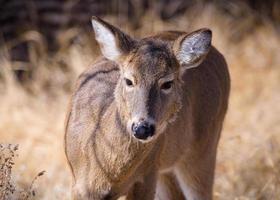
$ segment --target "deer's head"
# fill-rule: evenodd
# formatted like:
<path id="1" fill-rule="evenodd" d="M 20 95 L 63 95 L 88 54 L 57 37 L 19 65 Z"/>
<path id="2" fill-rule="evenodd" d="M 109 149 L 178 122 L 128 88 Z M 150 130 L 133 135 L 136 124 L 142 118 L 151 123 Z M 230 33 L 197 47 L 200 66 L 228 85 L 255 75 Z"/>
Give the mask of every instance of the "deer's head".
<path id="1" fill-rule="evenodd" d="M 101 47 L 102 54 L 108 59 L 117 63 L 120 69 L 120 78 L 115 90 L 115 97 L 122 120 L 126 127 L 128 132 L 141 141 L 149 141 L 164 131 L 168 123 L 176 118 L 177 113 L 180 109 L 181 105 L 182 87 L 182 82 L 181 78 L 183 74 L 188 69 L 199 66 L 206 56 L 211 46 L 211 31 L 208 29 L 203 29 L 187 34 L 183 34 L 171 42 L 152 37 L 138 40 L 134 39 L 117 28 L 102 20 L 93 16 L 92 21 L 96 39 Z"/>

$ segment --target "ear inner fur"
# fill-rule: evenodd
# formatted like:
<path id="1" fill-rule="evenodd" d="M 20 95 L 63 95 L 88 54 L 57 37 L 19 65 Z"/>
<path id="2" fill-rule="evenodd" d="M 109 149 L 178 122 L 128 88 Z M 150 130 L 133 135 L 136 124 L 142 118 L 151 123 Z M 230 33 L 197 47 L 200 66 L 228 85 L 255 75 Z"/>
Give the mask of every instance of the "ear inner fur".
<path id="1" fill-rule="evenodd" d="M 113 60 L 117 59 L 121 56 L 127 54 L 134 48 L 136 41 L 134 40 L 128 35 L 119 29 L 110 24 L 103 20 L 97 17 L 93 16 L 92 18 L 92 22 L 95 33 L 97 34 L 97 30 L 96 31 L 97 26 L 101 26 L 105 29 L 106 29 L 112 34 L 111 36 L 113 37 L 111 42 L 107 41 L 106 42 L 106 37 L 101 40 L 97 38 L 96 38 L 101 47 L 101 49 L 108 48 L 112 48 L 112 42 L 116 43 L 115 44 L 115 48 L 113 54 L 111 58 Z M 110 59 L 110 56 L 106 55 L 104 55 L 106 57 Z M 107 53 L 102 51 L 103 54 Z M 107 38 L 110 39 L 110 36 Z M 98 37 L 97 35 L 95 36 Z M 107 44 L 105 43 L 108 42 Z"/>
<path id="2" fill-rule="evenodd" d="M 173 47 L 173 51 L 184 70 L 192 68 L 198 66 L 204 59 L 208 53 L 210 49 L 211 45 L 211 40 L 212 34 L 211 30 L 207 29 L 204 28 L 188 34 L 181 35 L 174 43 Z"/>

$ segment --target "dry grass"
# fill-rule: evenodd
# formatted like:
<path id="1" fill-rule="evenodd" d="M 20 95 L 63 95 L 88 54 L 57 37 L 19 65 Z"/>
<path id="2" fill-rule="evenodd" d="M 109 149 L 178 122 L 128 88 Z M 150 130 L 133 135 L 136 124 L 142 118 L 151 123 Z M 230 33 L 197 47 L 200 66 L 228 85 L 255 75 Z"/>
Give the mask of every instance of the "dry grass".
<path id="1" fill-rule="evenodd" d="M 17 152 L 18 148 L 18 145 L 6 144 L 8 145 L 1 145 L 0 143 L 0 199 L 3 200 L 9 200 L 13 199 L 18 200 L 30 200 L 36 197 L 36 193 L 34 188 L 36 180 L 41 176 L 43 175 L 45 171 L 42 171 L 35 176 L 29 186 L 29 187 L 24 188 L 20 188 L 16 186 L 12 179 L 13 173 L 14 159 L 18 156 Z"/>
<path id="2" fill-rule="evenodd" d="M 144 18 L 144 27 L 132 33 L 126 25 L 121 27 L 136 36 L 143 36 L 157 31 L 174 29 L 191 30 L 200 27 L 210 27 L 214 34 L 213 43 L 225 56 L 229 64 L 232 80 L 232 87 L 229 110 L 219 148 L 217 163 L 215 191 L 214 195 L 216 200 L 233 199 L 237 200 L 264 199 L 280 199 L 280 78 L 280 58 L 278 54 L 280 50 L 280 39 L 269 23 L 256 28 L 256 30 L 241 41 L 233 43 L 228 39 L 248 21 L 241 21 L 233 26 L 230 20 L 212 7 L 205 7 L 198 19 L 194 13 L 186 14 L 178 19 L 167 22 L 162 22 L 150 13 Z M 65 51 L 60 53 L 53 59 L 45 58 L 36 63 L 37 68 L 29 90 L 25 90 L 15 81 L 11 72 L 11 62 L 1 58 L 1 74 L 5 81 L 0 86 L 1 95 L 0 102 L 0 143 L 8 143 L 19 144 L 20 150 L 15 161 L 13 181 L 21 187 L 27 187 L 38 171 L 46 170 L 46 174 L 38 180 L 37 199 L 70 199 L 70 173 L 66 164 L 63 149 L 63 124 L 69 98 L 69 91 L 79 73 L 85 69 L 96 57 L 97 51 L 93 54 L 86 45 L 73 45 Z M 108 17 L 109 21 L 116 22 L 115 18 Z"/>

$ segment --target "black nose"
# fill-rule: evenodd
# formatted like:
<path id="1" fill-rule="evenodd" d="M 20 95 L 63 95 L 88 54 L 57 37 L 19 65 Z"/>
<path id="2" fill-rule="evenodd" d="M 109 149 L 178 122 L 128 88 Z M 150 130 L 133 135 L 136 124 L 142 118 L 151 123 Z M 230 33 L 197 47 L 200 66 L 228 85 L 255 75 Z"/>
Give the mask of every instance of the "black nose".
<path id="1" fill-rule="evenodd" d="M 144 140 L 148 138 L 149 137 L 153 136 L 155 131 L 155 126 L 152 124 L 148 123 L 144 121 L 143 122 L 135 123 L 137 124 L 133 123 L 132 126 L 132 130 L 134 134 L 134 135 L 136 138 Z"/>

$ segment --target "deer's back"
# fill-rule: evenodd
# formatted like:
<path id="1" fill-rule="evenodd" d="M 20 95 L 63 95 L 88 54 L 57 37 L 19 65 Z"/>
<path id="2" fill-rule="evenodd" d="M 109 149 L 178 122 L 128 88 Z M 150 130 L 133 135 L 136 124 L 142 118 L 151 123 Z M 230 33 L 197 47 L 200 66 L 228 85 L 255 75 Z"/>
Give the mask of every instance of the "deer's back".
<path id="1" fill-rule="evenodd" d="M 111 103 L 114 99 L 114 91 L 119 75 L 119 70 L 116 64 L 106 59 L 100 59 L 92 66 L 86 71 L 79 76 L 78 82 L 76 86 L 76 90 L 72 99 L 72 106 L 79 110 L 80 113 L 88 112 L 92 112 L 98 114 L 95 112 L 102 112 L 102 113 L 106 110 L 106 106 Z"/>

